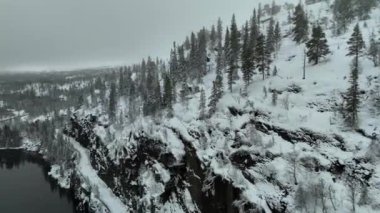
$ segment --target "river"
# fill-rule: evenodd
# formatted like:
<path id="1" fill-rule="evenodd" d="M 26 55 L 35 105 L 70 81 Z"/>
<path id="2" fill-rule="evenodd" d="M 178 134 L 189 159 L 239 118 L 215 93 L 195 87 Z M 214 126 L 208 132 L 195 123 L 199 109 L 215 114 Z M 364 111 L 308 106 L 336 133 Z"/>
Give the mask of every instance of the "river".
<path id="1" fill-rule="evenodd" d="M 71 191 L 58 188 L 57 183 L 50 177 L 46 174 L 49 170 L 49 165 L 38 156 L 32 156 L 31 154 L 27 154 L 21 150 L 0 150 L 0 213 L 42 213 L 46 212 L 65 213 L 75 212 L 75 200 Z"/>

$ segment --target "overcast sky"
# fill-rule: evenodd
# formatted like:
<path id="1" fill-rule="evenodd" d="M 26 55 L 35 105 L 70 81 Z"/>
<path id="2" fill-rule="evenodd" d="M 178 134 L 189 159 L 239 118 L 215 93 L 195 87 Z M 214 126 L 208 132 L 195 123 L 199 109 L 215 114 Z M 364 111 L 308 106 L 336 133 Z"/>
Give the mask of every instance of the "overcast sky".
<path id="1" fill-rule="evenodd" d="M 167 58 L 173 41 L 182 41 L 193 30 L 197 30 L 204 26 L 209 26 L 216 21 L 219 16 L 223 19 L 224 24 L 229 23 L 232 14 L 236 13 L 238 24 L 250 17 L 253 9 L 258 3 L 254 0 L 114 0 L 110 1 L 104 0 L 0 0 L 0 71 L 9 70 L 59 70 L 117 64 L 128 64 L 136 62 L 149 55 Z"/>

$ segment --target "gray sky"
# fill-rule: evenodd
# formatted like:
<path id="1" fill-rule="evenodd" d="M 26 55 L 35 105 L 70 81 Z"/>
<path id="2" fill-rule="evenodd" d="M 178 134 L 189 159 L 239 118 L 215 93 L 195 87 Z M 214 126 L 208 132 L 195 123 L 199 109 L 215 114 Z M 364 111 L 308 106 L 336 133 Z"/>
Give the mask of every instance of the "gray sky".
<path id="1" fill-rule="evenodd" d="M 114 0 L 110 1 L 104 0 L 0 0 L 0 71 L 9 70 L 20 70 L 24 71 L 35 70 L 68 69 L 116 64 L 128 64 L 136 62 L 149 55 L 163 57 L 168 57 L 173 41 L 182 41 L 193 30 L 198 30 L 204 25 L 209 26 L 216 21 L 219 16 L 223 18 L 224 24 L 229 23 L 232 13 L 236 13 L 239 26 L 251 15 L 253 8 L 258 5 L 258 1 L 250 0 Z"/>

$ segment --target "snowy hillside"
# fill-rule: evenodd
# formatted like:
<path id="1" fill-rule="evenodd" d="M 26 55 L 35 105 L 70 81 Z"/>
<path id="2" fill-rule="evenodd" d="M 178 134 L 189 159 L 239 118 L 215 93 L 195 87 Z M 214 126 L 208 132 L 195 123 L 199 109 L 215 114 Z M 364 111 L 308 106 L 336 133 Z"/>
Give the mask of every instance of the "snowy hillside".
<path id="1" fill-rule="evenodd" d="M 380 55 L 379 47 L 380 6 L 374 7 L 367 18 L 350 20 L 345 31 L 337 33 L 335 1 L 302 1 L 302 7 L 307 15 L 310 32 L 314 26 L 321 26 L 325 34 L 330 52 L 315 65 L 308 62 L 305 54 L 307 41 L 312 37 L 310 33 L 306 42 L 294 42 L 294 12 L 299 0 L 282 0 L 272 4 L 263 0 L 261 5 L 247 23 L 237 22 L 238 32 L 234 32 L 234 24 L 229 25 L 231 38 L 239 37 L 237 60 L 234 61 L 234 41 L 226 42 L 226 36 L 217 36 L 215 30 L 202 29 L 198 34 L 192 34 L 182 45 L 174 44 L 169 63 L 150 58 L 137 65 L 120 68 L 120 73 L 100 75 L 95 79 L 78 80 L 60 85 L 59 89 L 76 88 L 78 93 L 84 88 L 91 92 L 85 93 L 77 105 L 61 112 L 65 116 L 72 114 L 70 121 L 61 129 L 54 129 L 53 138 L 56 132 L 64 132 L 63 143 L 69 144 L 73 153 L 65 160 L 56 163 L 50 173 L 68 188 L 70 175 L 75 173 L 80 185 L 80 196 L 91 210 L 101 212 L 300 212 L 380 212 L 380 70 L 366 53 L 370 47 L 370 40 L 374 39 L 379 61 Z M 348 42 L 358 22 L 366 47 L 361 54 L 357 93 L 361 95 L 357 123 L 354 128 L 346 123 L 344 107 L 348 90 L 352 84 L 352 63 L 354 56 L 348 56 L 350 46 Z M 259 37 L 270 32 L 271 23 L 277 23 L 281 30 L 279 48 L 268 53 L 266 41 L 264 54 L 269 55 L 263 62 L 268 62 L 269 69 L 261 70 L 259 56 L 253 57 L 257 66 L 250 70 L 253 76 L 247 80 L 244 68 L 244 51 L 248 49 L 247 41 L 257 23 L 258 33 L 254 49 L 259 52 Z M 47 92 L 39 85 L 33 85 L 42 97 Z M 74 162 L 73 168 L 66 169 L 67 161 Z M 214 110 L 212 100 L 217 100 Z M 236 66 L 237 76 L 232 71 Z"/>

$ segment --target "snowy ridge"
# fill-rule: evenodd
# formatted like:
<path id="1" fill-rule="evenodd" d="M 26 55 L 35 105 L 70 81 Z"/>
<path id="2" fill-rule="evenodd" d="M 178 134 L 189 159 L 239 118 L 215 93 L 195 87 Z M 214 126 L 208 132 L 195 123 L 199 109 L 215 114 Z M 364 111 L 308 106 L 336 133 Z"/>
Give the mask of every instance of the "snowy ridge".
<path id="1" fill-rule="evenodd" d="M 97 189 L 96 195 L 92 194 L 91 196 L 98 196 L 99 200 L 105 205 L 110 212 L 115 213 L 122 213 L 127 212 L 128 209 L 126 207 L 117 196 L 114 195 L 112 191 L 99 177 L 96 171 L 92 168 L 87 150 L 80 145 L 79 143 L 72 139 L 70 139 L 70 142 L 79 154 L 78 172 L 87 180 L 89 185 Z"/>

